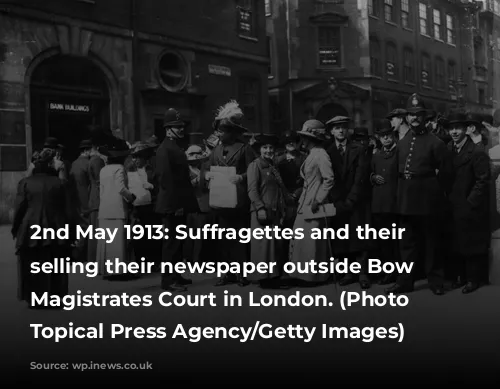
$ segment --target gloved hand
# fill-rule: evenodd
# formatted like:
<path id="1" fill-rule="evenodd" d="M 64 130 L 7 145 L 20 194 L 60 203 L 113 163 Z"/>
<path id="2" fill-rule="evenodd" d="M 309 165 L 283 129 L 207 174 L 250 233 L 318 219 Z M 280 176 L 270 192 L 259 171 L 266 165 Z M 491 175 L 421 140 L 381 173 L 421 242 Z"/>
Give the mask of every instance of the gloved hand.
<path id="1" fill-rule="evenodd" d="M 317 213 L 319 210 L 319 206 L 320 204 L 316 201 L 318 200 L 314 199 L 311 204 L 311 210 L 313 213 Z"/>
<path id="2" fill-rule="evenodd" d="M 229 180 L 232 184 L 236 184 L 242 181 L 242 176 L 240 175 L 237 175 L 229 177 Z"/>

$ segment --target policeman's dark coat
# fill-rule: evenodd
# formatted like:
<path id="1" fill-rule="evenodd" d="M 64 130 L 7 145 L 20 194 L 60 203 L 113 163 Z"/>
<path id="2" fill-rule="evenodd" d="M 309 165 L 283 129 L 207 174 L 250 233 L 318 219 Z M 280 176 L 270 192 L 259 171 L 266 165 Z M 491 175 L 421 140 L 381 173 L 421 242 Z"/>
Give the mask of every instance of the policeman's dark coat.
<path id="1" fill-rule="evenodd" d="M 90 181 L 89 170 L 89 158 L 81 155 L 72 163 L 70 173 L 70 182 L 72 193 L 74 196 L 73 201 L 76 211 L 80 215 L 87 216 L 89 212 Z"/>
<path id="2" fill-rule="evenodd" d="M 334 142 L 330 147 L 328 151 L 331 160 L 334 173 L 335 181 L 334 185 L 330 193 L 331 200 L 337 209 L 337 215 L 333 219 L 334 228 L 343 227 L 348 223 L 350 227 L 350 240 L 335 240 L 334 245 L 334 250 L 340 253 L 347 253 L 363 251 L 371 248 L 371 242 L 367 240 L 358 240 L 355 230 L 357 226 L 369 223 L 370 218 L 369 201 L 369 164 L 367 164 L 367 153 L 366 149 L 362 144 L 353 142 L 349 140 L 346 145 L 346 149 L 343 158 L 341 155 Z M 347 201 L 351 203 L 352 207 L 346 208 Z"/>
<path id="3" fill-rule="evenodd" d="M 444 142 L 434 135 L 427 132 L 421 127 L 418 132 L 413 130 L 397 143 L 398 167 L 398 213 L 404 215 L 425 216 L 442 212 L 446 203 L 446 194 L 450 189 L 452 174 L 451 155 Z M 405 172 L 411 172 L 411 179 L 404 179 Z"/>
<path id="4" fill-rule="evenodd" d="M 451 252 L 458 255 L 469 256 L 486 254 L 490 243 L 489 208 L 490 183 L 491 175 L 489 158 L 481 145 L 475 145 L 468 137 L 466 142 L 458 154 L 453 155 L 454 181 L 449 196 L 453 218 L 450 224 L 452 241 L 450 247 Z M 450 142 L 447 149 L 451 152 L 454 143 Z"/>
<path id="5" fill-rule="evenodd" d="M 199 212 L 198 202 L 190 180 L 189 165 L 184 151 L 171 139 L 165 138 L 157 151 L 156 158 L 156 168 L 155 173 L 159 189 L 156 205 L 156 213 L 164 215 L 173 213 L 183 208 L 184 214 Z"/>
<path id="6" fill-rule="evenodd" d="M 391 149 L 393 150 L 387 151 L 381 150 L 372 156 L 371 171 L 373 175 L 379 175 L 383 177 L 386 182 L 382 185 L 374 185 L 372 191 L 371 212 L 379 214 L 384 213 L 386 214 L 390 213 L 394 214 L 397 213 L 397 199 L 398 177 L 398 170 L 396 148 Z"/>

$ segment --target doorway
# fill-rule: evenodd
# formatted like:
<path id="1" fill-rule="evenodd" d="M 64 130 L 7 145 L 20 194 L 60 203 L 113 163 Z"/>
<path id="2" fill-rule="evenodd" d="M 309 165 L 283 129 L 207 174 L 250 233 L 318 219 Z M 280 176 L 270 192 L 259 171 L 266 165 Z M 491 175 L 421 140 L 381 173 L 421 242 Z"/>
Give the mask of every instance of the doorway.
<path id="1" fill-rule="evenodd" d="M 88 59 L 63 55 L 50 58 L 39 65 L 33 73 L 31 85 L 31 113 L 33 150 L 40 149 L 47 137 L 55 137 L 65 148 L 64 158 L 70 162 L 77 158 L 79 154 L 78 146 L 81 141 L 90 137 L 89 128 L 93 124 L 105 127 L 109 126 L 110 121 L 109 98 L 109 89 L 105 76 L 99 68 Z"/>

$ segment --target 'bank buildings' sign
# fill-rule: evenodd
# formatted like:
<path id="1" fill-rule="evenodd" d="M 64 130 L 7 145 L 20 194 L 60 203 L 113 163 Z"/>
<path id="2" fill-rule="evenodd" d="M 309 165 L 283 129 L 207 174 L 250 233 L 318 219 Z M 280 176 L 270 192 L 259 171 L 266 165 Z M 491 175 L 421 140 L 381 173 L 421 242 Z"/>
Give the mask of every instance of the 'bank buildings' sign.
<path id="1" fill-rule="evenodd" d="M 49 110 L 52 111 L 66 112 L 85 113 L 90 113 L 91 110 L 89 105 L 76 105 L 72 104 L 54 103 L 49 103 Z"/>

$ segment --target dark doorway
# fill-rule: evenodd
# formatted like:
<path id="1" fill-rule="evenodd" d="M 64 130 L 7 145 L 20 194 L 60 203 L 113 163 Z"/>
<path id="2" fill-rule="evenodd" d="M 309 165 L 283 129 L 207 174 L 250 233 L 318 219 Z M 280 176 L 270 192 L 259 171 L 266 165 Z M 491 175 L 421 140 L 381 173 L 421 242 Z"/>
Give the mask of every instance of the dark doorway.
<path id="1" fill-rule="evenodd" d="M 109 91 L 105 76 L 99 68 L 88 59 L 68 56 L 55 56 L 45 61 L 35 69 L 32 77 L 31 88 L 31 107 L 32 141 L 34 150 L 41 148 L 46 137 L 56 137 L 65 147 L 65 159 L 72 161 L 78 156 L 78 145 L 80 141 L 89 137 L 88 129 L 90 125 L 109 126 Z"/>

